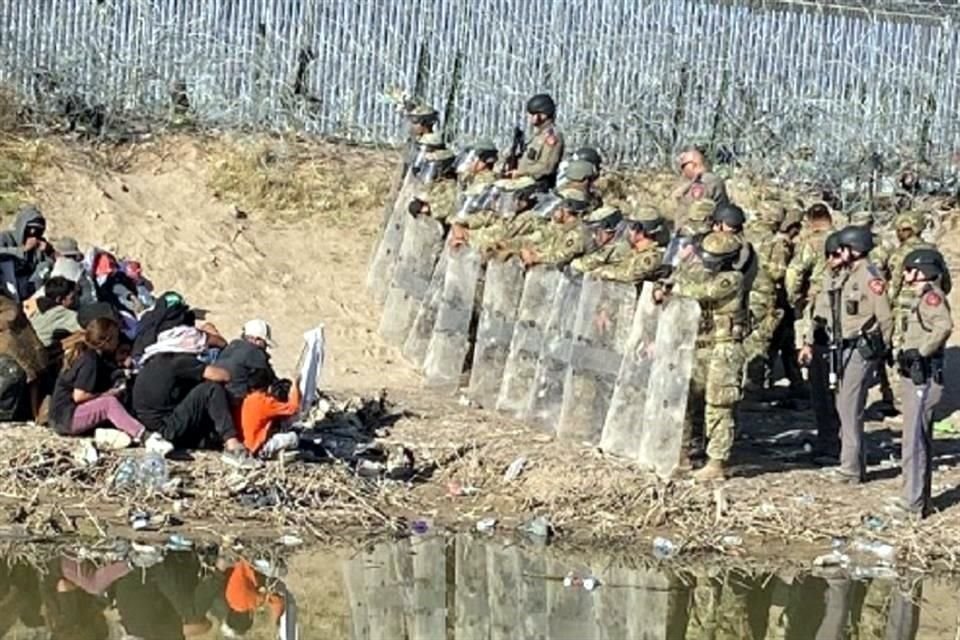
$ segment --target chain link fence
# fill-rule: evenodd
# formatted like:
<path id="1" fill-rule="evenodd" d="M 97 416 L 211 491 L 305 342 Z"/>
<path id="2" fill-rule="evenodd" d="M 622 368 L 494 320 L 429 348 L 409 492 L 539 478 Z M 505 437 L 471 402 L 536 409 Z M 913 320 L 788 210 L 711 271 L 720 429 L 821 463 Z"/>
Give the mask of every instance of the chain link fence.
<path id="1" fill-rule="evenodd" d="M 878 164 L 922 163 L 930 172 L 952 171 L 958 142 L 960 39 L 957 2 L 779 2 L 758 0 L 232 0 L 17 0 L 0 3 L 0 83 L 12 86 L 32 109 L 48 113 L 82 106 L 116 119 L 131 115 L 155 120 L 170 112 L 171 87 L 182 81 L 196 121 L 202 125 L 306 131 L 362 142 L 395 143 L 404 135 L 402 123 L 383 91 L 397 85 L 426 97 L 446 116 L 446 134 L 459 141 L 491 136 L 503 143 L 530 93 L 553 92 L 560 105 L 560 121 L 571 145 L 595 144 L 617 163 L 644 164 L 666 162 L 678 146 L 693 141 L 719 150 L 721 157 L 796 178 L 834 178 Z"/>

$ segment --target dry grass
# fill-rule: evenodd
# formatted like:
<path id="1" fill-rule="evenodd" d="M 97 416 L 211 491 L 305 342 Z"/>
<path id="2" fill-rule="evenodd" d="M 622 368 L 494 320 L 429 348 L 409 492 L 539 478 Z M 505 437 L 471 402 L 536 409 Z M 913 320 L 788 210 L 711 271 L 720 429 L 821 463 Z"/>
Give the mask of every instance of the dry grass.
<path id="1" fill-rule="evenodd" d="M 211 160 L 210 188 L 221 198 L 232 201 L 238 208 L 263 217 L 293 220 L 310 219 L 342 227 L 352 227 L 368 210 L 381 208 L 390 188 L 390 179 L 395 169 L 396 157 L 392 154 L 287 137 L 258 137 L 228 138 L 213 142 L 208 149 Z"/>

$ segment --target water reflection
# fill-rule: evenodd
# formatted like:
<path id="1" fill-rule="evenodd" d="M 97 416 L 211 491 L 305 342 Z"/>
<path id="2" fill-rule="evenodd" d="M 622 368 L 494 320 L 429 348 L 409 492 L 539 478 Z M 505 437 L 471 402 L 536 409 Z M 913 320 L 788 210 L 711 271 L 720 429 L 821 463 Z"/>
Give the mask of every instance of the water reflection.
<path id="1" fill-rule="evenodd" d="M 344 564 L 345 587 L 350 607 L 351 639 L 360 640 L 383 638 L 409 638 L 418 640 L 537 639 L 565 640 L 770 639 L 805 639 L 884 638 L 888 640 L 917 639 L 922 591 L 919 583 L 908 587 L 889 581 L 856 581 L 840 576 L 776 575 L 714 570 L 666 572 L 648 568 L 618 568 L 604 560 L 593 566 L 532 549 L 496 544 L 465 535 L 453 539 L 425 538 L 380 545 Z M 590 591 L 579 585 L 565 586 L 564 579 L 572 570 L 579 577 L 595 575 L 602 585 Z"/>
<path id="2" fill-rule="evenodd" d="M 451 538 L 428 536 L 376 544 L 360 552 L 310 548 L 286 559 L 275 556 L 279 546 L 237 553 L 212 547 L 196 550 L 150 548 L 124 543 L 103 552 L 78 546 L 68 550 L 14 548 L 0 556 L 0 640 L 167 640 L 243 638 L 254 640 L 673 640 L 868 639 L 902 640 L 956 638 L 956 584 L 855 581 L 839 575 L 821 576 L 760 573 L 712 568 L 665 571 L 595 554 L 518 546 L 462 534 Z M 591 575 L 601 582 L 597 588 L 587 589 Z"/>

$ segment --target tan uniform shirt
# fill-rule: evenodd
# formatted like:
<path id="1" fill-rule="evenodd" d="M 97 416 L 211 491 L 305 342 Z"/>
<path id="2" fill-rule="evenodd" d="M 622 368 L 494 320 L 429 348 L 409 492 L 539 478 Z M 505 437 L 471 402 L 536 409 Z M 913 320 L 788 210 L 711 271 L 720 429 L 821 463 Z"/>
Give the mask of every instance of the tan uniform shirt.
<path id="1" fill-rule="evenodd" d="M 519 160 L 515 177 L 528 176 L 538 180 L 545 180 L 555 177 L 564 151 L 564 139 L 554 123 L 550 122 L 536 129 L 523 155 Z"/>
<path id="2" fill-rule="evenodd" d="M 677 200 L 683 203 L 689 203 L 693 201 L 704 199 L 708 199 L 712 200 L 718 204 L 728 201 L 724 180 L 715 174 L 709 172 L 705 172 L 693 180 L 687 181 L 679 187 L 675 193 Z"/>
<path id="3" fill-rule="evenodd" d="M 920 296 L 912 308 L 902 319 L 904 325 L 903 351 L 917 349 L 922 357 L 929 357 L 941 351 L 945 345 L 952 331 L 953 325 L 949 306 L 944 293 L 937 286 L 929 285 Z"/>
<path id="4" fill-rule="evenodd" d="M 859 338 L 862 331 L 872 332 L 879 331 L 883 338 L 885 346 L 891 344 L 893 328 L 893 319 L 891 309 L 886 294 L 886 282 L 882 277 L 878 268 L 866 260 L 860 260 L 850 267 L 835 273 L 827 273 L 824 277 L 823 286 L 811 306 L 812 320 L 805 329 L 804 343 L 813 344 L 812 332 L 817 327 L 830 327 L 832 322 L 831 292 L 839 290 L 840 306 L 839 310 L 842 339 L 849 340 Z"/>

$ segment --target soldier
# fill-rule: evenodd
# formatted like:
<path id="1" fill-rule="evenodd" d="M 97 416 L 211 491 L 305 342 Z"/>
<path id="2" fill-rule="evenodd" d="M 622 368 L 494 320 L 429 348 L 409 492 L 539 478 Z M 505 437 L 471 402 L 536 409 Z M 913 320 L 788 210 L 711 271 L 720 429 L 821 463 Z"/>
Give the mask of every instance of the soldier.
<path id="1" fill-rule="evenodd" d="M 457 195 L 456 166 L 454 153 L 447 148 L 439 134 L 430 133 L 421 136 L 421 147 L 423 151 L 420 162 L 411 169 L 423 186 L 411 199 L 408 205 L 408 210 L 411 215 L 427 215 L 443 223 L 454 211 L 454 205 Z"/>
<path id="2" fill-rule="evenodd" d="M 593 164 L 585 160 L 572 160 L 564 169 L 562 179 L 558 181 L 558 189 L 570 189 L 583 191 L 587 196 L 590 212 L 604 205 L 600 191 L 595 187 L 595 182 L 599 175 L 598 171 Z"/>
<path id="3" fill-rule="evenodd" d="M 590 240 L 588 248 L 584 255 L 572 261 L 571 267 L 581 273 L 587 273 L 599 266 L 609 263 L 627 250 L 627 243 L 620 237 L 618 233 L 623 217 L 621 210 L 613 206 L 603 206 L 584 216 L 584 224 L 590 236 Z"/>
<path id="4" fill-rule="evenodd" d="M 702 312 L 685 427 L 684 439 L 688 452 L 694 428 L 702 425 L 707 444 L 706 451 L 708 458 L 707 464 L 693 475 L 696 481 L 723 480 L 734 441 L 736 407 L 741 398 L 743 359 L 742 343 L 745 317 L 743 286 L 743 275 L 735 268 L 742 251 L 742 244 L 735 234 L 713 231 L 701 239 L 699 246 L 699 264 L 679 272 L 664 284 L 666 288 L 654 290 L 654 300 L 662 302 L 666 294 L 690 297 L 698 301 Z"/>
<path id="5" fill-rule="evenodd" d="M 836 359 L 834 369 L 837 376 L 836 404 L 841 426 L 841 447 L 840 468 L 835 478 L 846 483 L 860 484 L 865 478 L 865 449 L 863 445 L 864 409 L 869 381 L 878 363 L 883 360 L 892 335 L 893 321 L 886 293 L 886 283 L 879 269 L 870 263 L 868 256 L 874 244 L 870 230 L 851 224 L 840 231 L 837 240 L 840 246 L 837 256 L 843 263 L 841 275 L 827 278 L 811 309 L 811 328 L 826 328 L 830 333 L 831 348 Z M 812 358 L 812 332 L 805 336 L 801 359 L 809 363 Z"/>
<path id="6" fill-rule="evenodd" d="M 527 101 L 527 111 L 534 135 L 527 145 L 523 155 L 519 160 L 517 168 L 511 173 L 511 177 L 529 176 L 550 186 L 555 184 L 557 172 L 564 149 L 564 140 L 555 123 L 556 105 L 552 97 L 547 94 L 537 94 Z"/>
<path id="7" fill-rule="evenodd" d="M 815 298 L 823 281 L 823 274 L 825 266 L 824 245 L 827 237 L 833 230 L 832 214 L 825 204 L 819 203 L 810 207 L 805 213 L 806 227 L 796 239 L 796 247 L 785 274 L 785 292 L 788 303 L 793 306 L 797 317 L 801 319 L 808 303 Z"/>
<path id="8" fill-rule="evenodd" d="M 784 277 L 777 287 L 776 308 L 782 314 L 782 318 L 774 332 L 768 352 L 768 359 L 771 371 L 775 368 L 778 358 L 782 365 L 784 373 L 790 384 L 790 395 L 797 398 L 806 396 L 805 384 L 797 360 L 795 324 L 797 319 L 792 305 L 787 298 L 785 281 L 788 265 L 784 270 Z M 803 211 L 795 208 L 786 213 L 785 218 L 780 227 L 779 234 L 788 249 L 786 266 L 792 262 L 795 248 L 794 244 L 802 229 Z"/>
<path id="9" fill-rule="evenodd" d="M 534 208 L 509 220 L 503 228 L 501 233 L 488 238 L 488 249 L 502 258 L 519 253 L 521 249 L 528 245 L 537 245 L 545 240 L 549 233 L 548 229 L 558 215 L 566 219 L 570 216 L 578 218 L 588 211 L 589 205 L 586 193 L 577 189 L 563 188 L 541 199 Z"/>
<path id="10" fill-rule="evenodd" d="M 840 426 L 836 408 L 834 392 L 830 386 L 830 341 L 827 326 L 822 324 L 814 327 L 804 323 L 804 331 L 809 329 L 810 333 L 806 340 L 811 346 L 809 354 L 799 353 L 799 363 L 809 368 L 810 398 L 817 427 L 817 438 L 812 455 L 813 462 L 825 466 L 833 466 L 839 462 L 840 444 Z M 834 283 L 842 280 L 843 262 L 838 230 L 827 235 L 823 249 L 824 267 L 821 271 L 821 279 L 830 282 L 829 288 L 834 288 Z M 818 292 L 824 284 L 817 286 Z M 808 335 L 803 331 L 802 336 Z"/>
<path id="11" fill-rule="evenodd" d="M 683 178 L 683 182 L 673 193 L 673 198 L 680 204 L 705 198 L 711 199 L 719 205 L 729 202 L 723 179 L 709 171 L 709 166 L 702 152 L 695 147 L 691 146 L 683 150 L 678 157 L 679 172 Z"/>
<path id="12" fill-rule="evenodd" d="M 620 226 L 620 232 L 613 248 L 605 253 L 603 262 L 590 264 L 590 275 L 607 280 L 628 283 L 635 283 L 654 279 L 663 272 L 663 252 L 659 245 L 658 240 L 664 221 L 658 210 L 649 206 L 641 206 L 637 210 L 626 216 Z"/>
<path id="13" fill-rule="evenodd" d="M 788 241 L 780 232 L 780 227 L 785 217 L 785 211 L 779 203 L 764 202 L 760 204 L 755 219 L 745 228 L 745 236 L 754 248 L 757 262 L 757 271 L 747 297 L 752 330 L 743 343 L 747 365 L 747 381 L 753 385 L 763 388 L 771 364 L 768 358 L 768 351 L 776 329 L 783 319 L 784 314 L 777 304 L 778 293 L 782 288 L 790 251 Z"/>
<path id="14" fill-rule="evenodd" d="M 408 146 L 404 156 L 404 173 L 414 162 L 419 152 L 423 137 L 434 132 L 439 120 L 439 115 L 437 111 L 428 105 L 419 102 L 408 105 L 405 114 L 410 125 Z"/>
<path id="15" fill-rule="evenodd" d="M 758 266 L 756 253 L 754 249 L 744 236 L 744 229 L 746 218 L 744 211 L 737 205 L 727 202 L 721 202 L 714 210 L 712 217 L 712 231 L 729 233 L 735 235 L 740 242 L 741 254 L 738 259 L 735 268 L 745 275 L 744 287 L 746 292 L 751 290 L 755 279 Z"/>
<path id="16" fill-rule="evenodd" d="M 475 185 L 489 185 L 496 181 L 496 175 L 494 167 L 498 157 L 498 149 L 491 141 L 483 140 L 466 149 L 457 160 L 456 167 L 456 172 L 461 189 L 465 192 Z"/>
<path id="17" fill-rule="evenodd" d="M 534 196 L 538 193 L 540 187 L 532 178 L 523 177 L 515 179 L 504 179 L 496 181 L 489 190 L 478 194 L 470 194 L 476 199 L 464 203 L 453 222 L 450 235 L 450 243 L 453 247 L 469 244 L 481 250 L 488 248 L 505 233 L 511 221 L 515 218 L 526 215 L 533 209 L 535 202 Z"/>
<path id="18" fill-rule="evenodd" d="M 895 315 L 899 317 L 901 311 L 907 311 L 912 308 L 915 302 L 914 290 L 910 287 L 904 287 L 903 266 L 906 256 L 916 249 L 921 248 L 936 249 L 933 245 L 925 242 L 920 235 L 925 226 L 925 219 L 923 214 L 919 212 L 904 212 L 895 217 L 894 224 L 899 245 L 890 255 L 888 264 L 890 272 L 889 298 Z M 902 336 L 900 323 L 896 322 L 894 330 L 893 345 L 895 349 L 899 349 Z M 945 290 L 950 288 L 944 285 Z"/>
<path id="19" fill-rule="evenodd" d="M 553 211 L 551 224 L 546 225 L 539 233 L 528 236 L 519 249 L 520 258 L 528 268 L 540 264 L 559 266 L 565 265 L 585 253 L 589 246 L 591 231 L 583 222 L 583 216 L 589 211 L 588 207 L 564 204 Z"/>
<path id="20" fill-rule="evenodd" d="M 916 300 L 909 310 L 899 310 L 897 322 L 903 326 L 902 347 L 897 358 L 901 380 L 901 396 L 903 403 L 903 433 L 902 450 L 903 496 L 897 506 L 904 515 L 923 518 L 930 510 L 932 464 L 932 413 L 943 394 L 943 375 L 944 349 L 953 327 L 950 309 L 944 292 L 939 285 L 940 279 L 947 270 L 943 256 L 933 248 L 917 248 L 906 256 L 903 263 L 904 286 L 911 289 Z"/>

